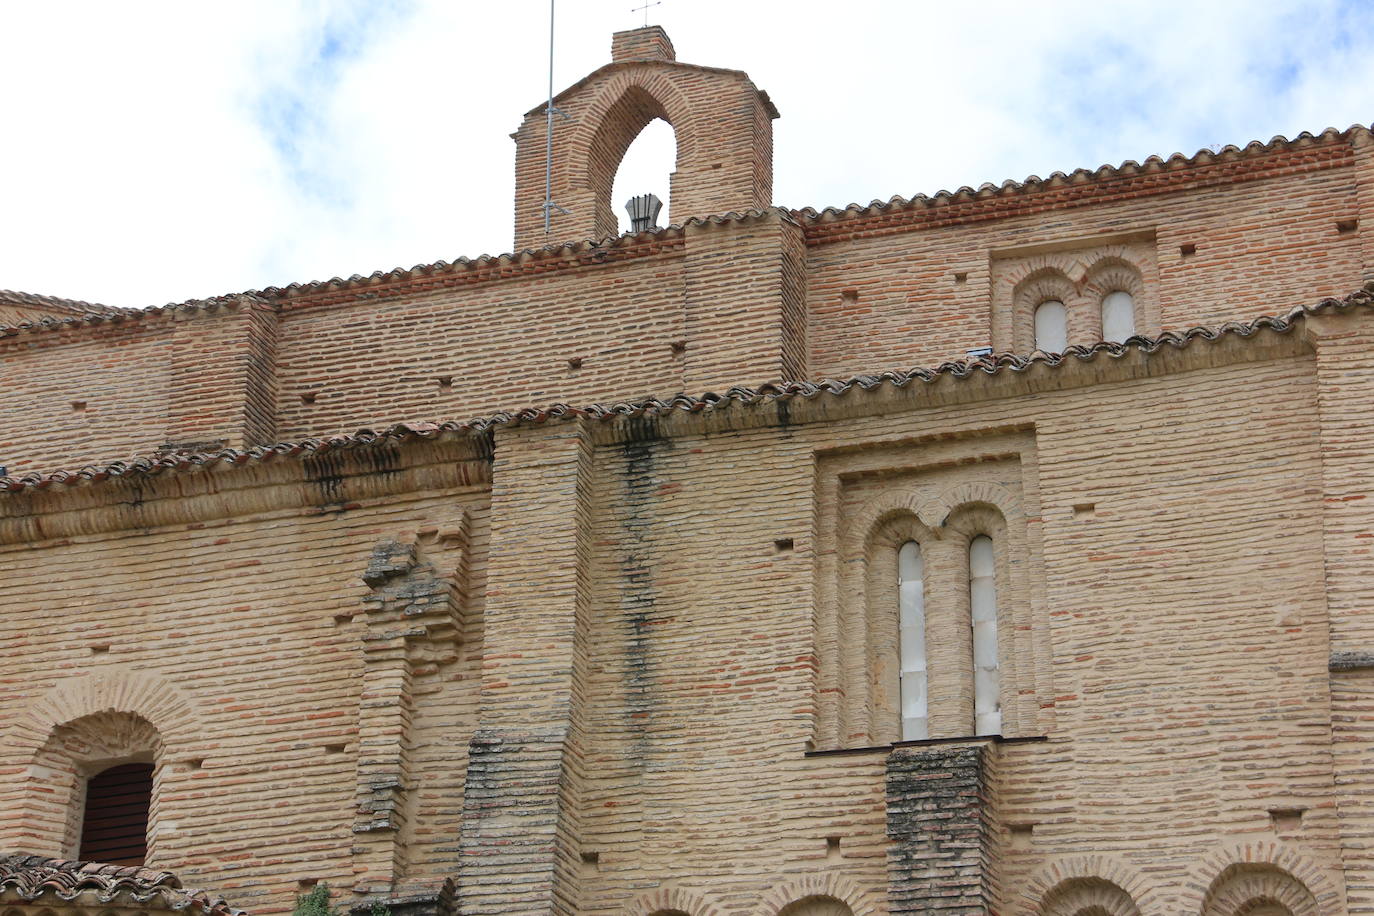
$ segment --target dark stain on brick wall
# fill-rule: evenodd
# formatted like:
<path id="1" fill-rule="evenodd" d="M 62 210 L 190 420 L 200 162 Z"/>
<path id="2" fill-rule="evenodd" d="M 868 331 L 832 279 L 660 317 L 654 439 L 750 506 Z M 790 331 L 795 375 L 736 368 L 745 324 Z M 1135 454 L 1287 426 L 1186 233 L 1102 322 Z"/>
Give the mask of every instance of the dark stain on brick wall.
<path id="1" fill-rule="evenodd" d="M 887 833 L 892 842 L 888 850 L 889 913 L 938 913 L 944 916 L 984 916 L 992 906 L 988 860 L 988 813 L 985 808 L 984 746 L 943 746 L 895 749 L 888 758 L 886 782 Z"/>

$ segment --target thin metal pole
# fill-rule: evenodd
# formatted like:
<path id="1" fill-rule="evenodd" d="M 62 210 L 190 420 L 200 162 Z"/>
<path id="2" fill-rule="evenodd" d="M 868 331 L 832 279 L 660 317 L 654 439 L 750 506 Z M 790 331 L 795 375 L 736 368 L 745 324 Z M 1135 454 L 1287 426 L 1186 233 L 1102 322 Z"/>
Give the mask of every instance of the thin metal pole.
<path id="1" fill-rule="evenodd" d="M 550 233 L 551 223 L 552 197 L 551 191 L 552 177 L 554 106 L 553 72 L 554 54 L 554 12 L 555 0 L 550 0 L 548 99 L 546 110 L 546 191 L 543 209 L 544 225 L 544 232 L 546 236 Z"/>

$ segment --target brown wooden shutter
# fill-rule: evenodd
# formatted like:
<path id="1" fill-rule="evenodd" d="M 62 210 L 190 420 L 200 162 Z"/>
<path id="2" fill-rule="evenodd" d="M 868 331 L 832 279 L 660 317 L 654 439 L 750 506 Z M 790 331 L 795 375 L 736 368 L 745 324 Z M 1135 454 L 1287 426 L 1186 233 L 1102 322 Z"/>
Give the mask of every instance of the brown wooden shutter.
<path id="1" fill-rule="evenodd" d="M 153 766 L 149 764 L 124 764 L 107 769 L 94 776 L 88 781 L 79 855 L 79 860 L 121 865 L 144 865 L 147 851 L 147 829 L 152 789 Z"/>

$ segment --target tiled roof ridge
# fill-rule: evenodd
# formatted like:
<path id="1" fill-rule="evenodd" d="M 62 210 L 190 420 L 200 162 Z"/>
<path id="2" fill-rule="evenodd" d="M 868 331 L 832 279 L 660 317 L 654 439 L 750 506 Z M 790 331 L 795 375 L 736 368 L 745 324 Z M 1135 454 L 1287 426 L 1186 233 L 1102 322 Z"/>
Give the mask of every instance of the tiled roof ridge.
<path id="1" fill-rule="evenodd" d="M 1053 369 L 1074 361 L 1087 362 L 1102 356 L 1119 359 L 1135 349 L 1149 355 L 1168 348 L 1182 349 L 1195 341 L 1211 342 L 1232 336 L 1248 339 L 1264 329 L 1287 334 L 1299 320 L 1324 312 L 1374 307 L 1374 280 L 1347 296 L 1296 306 L 1283 315 L 1263 315 L 1246 322 L 1230 321 L 1218 325 L 1163 332 L 1154 338 L 1136 335 L 1121 343 L 1107 342 L 1071 346 L 1059 355 L 1036 351 L 1026 356 L 1004 352 L 966 360 L 948 361 L 933 367 L 855 375 L 842 380 L 771 382 L 755 387 L 735 386 L 721 394 L 709 392 L 699 396 L 679 395 L 666 399 L 652 397 L 615 403 L 575 407 L 565 403 L 494 413 L 464 421 L 433 423 L 399 423 L 378 431 L 363 429 L 353 434 L 306 439 L 266 446 L 201 453 L 151 456 L 108 465 L 0 478 L 0 492 L 15 492 L 102 481 L 106 479 L 184 471 L 224 464 L 239 465 L 285 457 L 307 457 L 379 443 L 438 438 L 450 434 L 480 434 L 499 426 L 543 422 L 566 417 L 584 417 L 601 420 L 648 415 L 666 416 L 681 412 L 689 413 L 796 398 L 811 400 L 822 395 L 841 396 L 855 389 L 869 391 L 888 384 L 901 389 L 915 382 L 933 383 L 944 377 L 962 380 L 979 374 L 990 376 L 1005 372 L 1024 372 L 1039 364 Z"/>
<path id="2" fill-rule="evenodd" d="M 515 263 L 535 258 L 558 257 L 572 253 L 617 247 L 658 236 L 673 236 L 695 226 L 715 226 L 755 220 L 775 214 L 793 222 L 793 215 L 784 208 L 770 207 L 688 218 L 667 226 L 602 238 L 585 238 L 495 255 L 483 254 L 475 258 L 459 257 L 451 262 L 441 260 L 408 268 L 396 267 L 389 271 L 376 271 L 366 276 L 355 274 L 347 278 L 335 277 L 328 280 L 289 284 L 284 287 L 271 286 L 244 294 L 271 299 L 278 299 L 324 291 L 403 280 L 416 274 L 434 274 L 460 270 L 474 270 L 501 263 Z"/>
<path id="3" fill-rule="evenodd" d="M 1371 126 L 1357 123 L 1343 130 L 1328 127 L 1316 134 L 1304 130 L 1291 139 L 1278 134 L 1266 142 L 1253 140 L 1242 146 L 1228 144 L 1218 149 L 1204 148 L 1189 156 L 1176 152 L 1166 157 L 1151 155 L 1141 162 L 1126 160 L 1117 165 L 1103 164 L 1094 169 L 1079 168 L 1067 173 L 1056 171 L 1044 178 L 1033 174 L 1020 181 L 1008 179 L 999 184 L 986 182 L 975 188 L 966 185 L 953 190 L 942 189 L 929 195 L 919 193 L 908 198 L 897 194 L 885 201 L 875 199 L 867 204 L 851 203 L 842 207 L 828 206 L 821 209 L 806 207 L 789 211 L 794 218 L 809 224 L 835 219 L 865 215 L 875 212 L 916 208 L 972 199 L 981 196 L 1003 196 L 1033 191 L 1056 183 L 1070 185 L 1156 171 L 1207 164 L 1217 161 L 1259 155 L 1302 147 L 1314 143 L 1348 139 L 1357 132 L 1371 130 Z"/>
<path id="4" fill-rule="evenodd" d="M 72 315 L 83 316 L 92 314 L 105 315 L 117 314 L 126 310 L 120 307 L 47 295 L 14 290 L 0 289 L 0 305 L 25 306 L 65 312 Z"/>
<path id="5" fill-rule="evenodd" d="M 49 893 L 66 902 L 72 902 L 85 892 L 94 892 L 100 904 L 149 906 L 154 909 L 179 910 L 193 909 L 207 916 L 239 916 L 243 912 L 233 908 L 221 898 L 213 897 L 202 891 L 186 890 L 173 873 L 134 866 L 122 866 L 68 860 L 25 854 L 2 854 L 0 858 L 0 902 L 7 896 L 15 896 L 25 902 L 35 902 Z"/>
<path id="6" fill-rule="evenodd" d="M 106 313 L 95 312 L 66 318 L 46 318 L 31 322 L 22 322 L 16 325 L 0 325 L 0 338 L 11 337 L 26 333 L 64 330 L 106 324 L 117 325 L 125 322 L 166 316 L 179 312 L 189 313 L 213 311 L 223 306 L 253 302 L 270 307 L 269 302 L 262 297 L 251 293 L 233 294 L 164 305 L 135 308 L 122 308 Z"/>
<path id="7" fill-rule="evenodd" d="M 270 305 L 272 301 L 352 288 L 374 286 L 416 277 L 482 269 L 501 264 L 514 264 L 537 258 L 555 258 L 569 254 L 610 249 L 660 236 L 673 237 L 690 227 L 722 225 L 749 221 L 775 215 L 789 222 L 795 222 L 789 211 L 781 208 L 743 210 L 692 218 L 667 226 L 598 239 L 588 238 L 494 255 L 483 254 L 475 258 L 459 257 L 452 262 L 441 260 L 408 268 L 397 267 L 387 271 L 378 270 L 366 276 L 355 274 L 347 278 L 335 277 L 328 280 L 289 284 L 163 305 L 118 309 L 106 314 L 96 313 L 61 319 L 51 318 L 10 326 L 0 325 L 0 337 L 29 332 L 56 330 L 128 319 L 140 319 L 176 311 L 190 312 L 212 310 L 224 304 L 248 300 Z M 34 296 L 16 292 L 15 296 Z"/>

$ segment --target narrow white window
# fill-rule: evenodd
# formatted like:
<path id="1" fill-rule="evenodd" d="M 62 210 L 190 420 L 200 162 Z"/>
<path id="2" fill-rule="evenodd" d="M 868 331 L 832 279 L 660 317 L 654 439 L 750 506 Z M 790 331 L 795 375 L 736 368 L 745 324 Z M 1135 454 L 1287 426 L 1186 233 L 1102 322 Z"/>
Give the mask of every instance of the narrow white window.
<path id="1" fill-rule="evenodd" d="M 1132 295 L 1127 292 L 1118 290 L 1107 295 L 1102 302 L 1102 316 L 1103 340 L 1111 342 L 1122 342 L 1135 334 L 1134 303 Z"/>
<path id="2" fill-rule="evenodd" d="M 900 654 L 899 684 L 902 726 L 901 740 L 919 740 L 928 738 L 927 660 L 925 640 L 924 571 L 921 549 L 917 541 L 909 541 L 901 546 L 898 556 L 899 630 Z"/>
<path id="3" fill-rule="evenodd" d="M 977 536 L 969 544 L 970 600 L 973 640 L 975 735 L 1001 734 L 1000 686 L 994 544 L 989 536 Z"/>
<path id="4" fill-rule="evenodd" d="M 1049 300 L 1040 304 L 1035 310 L 1034 319 L 1035 348 L 1048 353 L 1061 353 L 1067 348 L 1067 312 L 1064 304 L 1057 300 Z"/>

